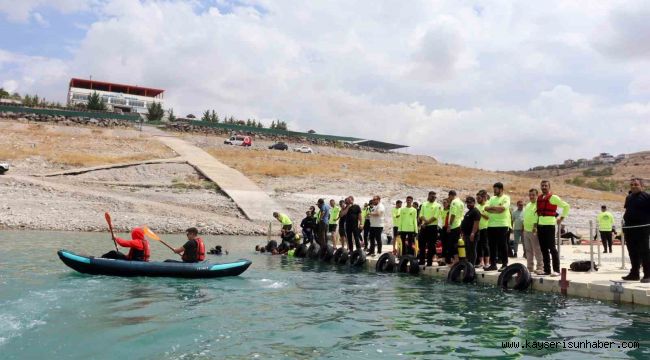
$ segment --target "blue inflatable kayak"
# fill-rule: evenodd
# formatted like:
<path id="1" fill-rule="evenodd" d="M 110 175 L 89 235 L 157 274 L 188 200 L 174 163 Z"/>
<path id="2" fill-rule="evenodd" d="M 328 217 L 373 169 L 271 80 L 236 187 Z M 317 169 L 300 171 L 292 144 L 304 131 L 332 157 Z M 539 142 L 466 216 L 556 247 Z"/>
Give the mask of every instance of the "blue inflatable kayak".
<path id="1" fill-rule="evenodd" d="M 206 261 L 197 263 L 151 262 L 129 261 L 103 258 L 81 255 L 62 249 L 57 252 L 60 259 L 64 263 L 69 267 L 81 273 L 96 275 L 105 275 L 131 277 L 136 276 L 167 277 L 192 278 L 211 278 L 229 276 L 237 276 L 244 272 L 252 263 L 250 260 L 242 259 L 228 263 L 214 263 Z"/>

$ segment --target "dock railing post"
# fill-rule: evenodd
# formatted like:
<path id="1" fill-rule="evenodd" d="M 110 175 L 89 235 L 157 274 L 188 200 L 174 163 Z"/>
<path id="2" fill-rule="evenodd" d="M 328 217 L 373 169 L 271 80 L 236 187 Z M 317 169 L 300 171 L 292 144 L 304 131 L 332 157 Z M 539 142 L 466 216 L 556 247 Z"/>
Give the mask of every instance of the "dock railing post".
<path id="1" fill-rule="evenodd" d="M 621 258 L 622 264 L 621 268 L 619 268 L 623 270 L 626 269 L 625 262 L 625 239 L 624 228 L 625 224 L 623 220 L 621 222 L 621 240 L 622 256 Z"/>
<path id="2" fill-rule="evenodd" d="M 598 242 L 596 243 L 597 247 L 597 251 L 598 267 L 602 266 L 601 265 L 601 257 L 600 242 Z M 599 235 L 599 231 L 598 230 L 597 225 L 594 225 L 594 229 L 595 235 L 594 237 L 596 237 Z M 602 242 L 602 239 L 601 240 Z"/>
<path id="3" fill-rule="evenodd" d="M 272 227 L 272 223 L 270 220 L 269 222 L 267 236 L 267 240 L 270 241 L 271 239 Z"/>
<path id="4" fill-rule="evenodd" d="M 593 222 L 591 219 L 589 222 L 589 234 L 590 254 L 590 268 L 589 272 L 593 272 L 594 270 L 594 262 L 593 243 Z"/>

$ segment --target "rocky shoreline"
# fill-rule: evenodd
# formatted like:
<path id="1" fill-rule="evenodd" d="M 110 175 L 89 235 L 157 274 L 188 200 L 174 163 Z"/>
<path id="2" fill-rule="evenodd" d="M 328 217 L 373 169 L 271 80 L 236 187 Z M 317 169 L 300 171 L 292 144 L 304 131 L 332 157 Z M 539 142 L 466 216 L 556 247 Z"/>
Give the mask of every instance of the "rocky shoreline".
<path id="1" fill-rule="evenodd" d="M 90 111 L 87 116 L 71 116 L 53 115 L 18 112 L 0 112 L 0 118 L 13 120 L 19 122 L 30 122 L 51 123 L 68 126 L 79 125 L 84 125 L 111 128 L 118 127 L 129 128 L 133 128 L 134 124 L 132 121 L 116 119 L 97 118 L 93 117 Z"/>

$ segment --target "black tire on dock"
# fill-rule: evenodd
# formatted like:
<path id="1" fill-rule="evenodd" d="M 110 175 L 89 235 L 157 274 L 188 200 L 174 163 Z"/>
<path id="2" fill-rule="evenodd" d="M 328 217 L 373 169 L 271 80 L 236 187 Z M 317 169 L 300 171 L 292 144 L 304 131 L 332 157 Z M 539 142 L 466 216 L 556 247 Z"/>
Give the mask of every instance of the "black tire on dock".
<path id="1" fill-rule="evenodd" d="M 398 271 L 402 273 L 408 273 L 414 275 L 419 274 L 420 270 L 418 260 L 414 256 L 410 255 L 405 255 L 401 257 L 398 266 Z"/>
<path id="2" fill-rule="evenodd" d="M 298 245 L 295 251 L 294 256 L 298 258 L 304 258 L 308 255 L 307 254 L 308 249 L 306 244 L 302 244 Z"/>
<path id="3" fill-rule="evenodd" d="M 328 244 L 326 247 L 321 247 L 318 254 L 318 257 L 321 261 L 326 262 L 330 262 L 332 259 L 334 254 L 334 250 L 332 246 Z"/>
<path id="4" fill-rule="evenodd" d="M 349 257 L 349 254 L 347 250 L 343 248 L 338 248 L 334 253 L 334 258 L 333 256 L 334 263 L 341 265 L 345 265 L 346 264 Z"/>
<path id="5" fill-rule="evenodd" d="M 366 261 L 366 257 L 364 251 L 361 249 L 357 249 L 350 254 L 350 265 L 355 267 L 359 267 L 363 265 Z"/>
<path id="6" fill-rule="evenodd" d="M 379 258 L 376 264 L 376 269 L 374 269 L 378 272 L 394 272 L 396 263 L 396 257 L 391 253 L 383 253 Z"/>
<path id="7" fill-rule="evenodd" d="M 466 261 L 462 261 L 453 265 L 449 271 L 447 275 L 447 281 L 455 283 L 469 283 L 475 281 L 475 269 L 473 265 Z"/>
<path id="8" fill-rule="evenodd" d="M 515 263 L 508 266 L 503 270 L 499 276 L 497 284 L 501 289 L 505 290 L 509 289 L 509 285 L 510 281 L 514 278 L 515 282 L 512 288 L 516 290 L 523 291 L 528 289 L 532 283 L 532 277 L 529 271 L 525 265 L 519 263 Z"/>
<path id="9" fill-rule="evenodd" d="M 311 259 L 318 259 L 319 249 L 320 251 L 320 246 L 317 244 L 313 242 L 312 242 L 307 251 L 307 256 Z"/>

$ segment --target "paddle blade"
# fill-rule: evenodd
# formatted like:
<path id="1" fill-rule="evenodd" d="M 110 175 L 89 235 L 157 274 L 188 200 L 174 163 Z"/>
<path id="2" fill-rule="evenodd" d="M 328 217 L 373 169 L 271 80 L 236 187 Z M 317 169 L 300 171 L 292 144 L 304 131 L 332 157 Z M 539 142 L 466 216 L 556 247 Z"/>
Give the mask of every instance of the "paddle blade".
<path id="1" fill-rule="evenodd" d="M 105 218 L 108 224 L 111 225 L 112 225 L 111 217 L 109 213 L 107 212 L 105 212 Z"/>
<path id="2" fill-rule="evenodd" d="M 145 235 L 146 236 L 152 239 L 157 241 L 161 241 L 160 237 L 148 228 L 147 226 L 143 226 L 143 231 Z"/>

